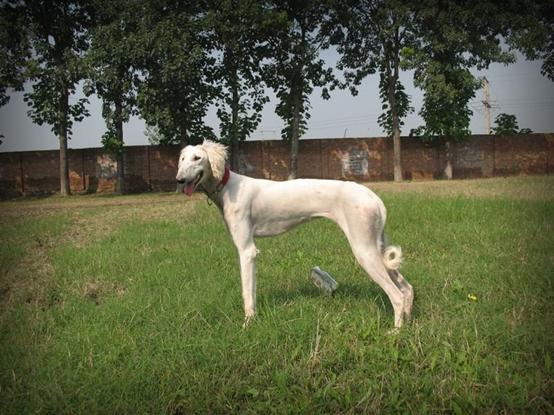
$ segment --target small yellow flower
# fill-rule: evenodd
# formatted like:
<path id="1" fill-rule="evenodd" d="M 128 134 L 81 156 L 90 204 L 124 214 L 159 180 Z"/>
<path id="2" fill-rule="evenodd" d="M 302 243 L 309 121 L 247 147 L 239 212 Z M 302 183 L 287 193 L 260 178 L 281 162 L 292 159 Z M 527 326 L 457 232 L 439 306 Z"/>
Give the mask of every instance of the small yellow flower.
<path id="1" fill-rule="evenodd" d="M 477 296 L 473 294 L 468 294 L 467 298 L 471 301 L 475 301 L 473 302 L 477 301 Z"/>

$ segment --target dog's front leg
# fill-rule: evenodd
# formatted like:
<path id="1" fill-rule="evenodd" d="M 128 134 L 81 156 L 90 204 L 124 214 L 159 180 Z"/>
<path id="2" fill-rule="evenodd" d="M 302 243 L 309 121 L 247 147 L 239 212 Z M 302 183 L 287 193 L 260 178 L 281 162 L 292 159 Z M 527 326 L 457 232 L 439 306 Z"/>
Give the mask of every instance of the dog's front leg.
<path id="1" fill-rule="evenodd" d="M 244 303 L 245 318 L 243 327 L 246 327 L 255 316 L 256 312 L 256 290 L 255 259 L 257 251 L 255 245 L 252 243 L 239 252 L 241 269 L 241 273 L 242 295 Z"/>
<path id="2" fill-rule="evenodd" d="M 256 312 L 256 278 L 255 259 L 257 254 L 257 250 L 254 243 L 251 226 L 247 225 L 247 221 L 240 221 L 239 223 L 233 224 L 228 224 L 235 245 L 238 251 L 240 261 L 241 273 L 242 294 L 244 305 L 245 318 L 243 327 L 246 327 L 255 316 Z"/>

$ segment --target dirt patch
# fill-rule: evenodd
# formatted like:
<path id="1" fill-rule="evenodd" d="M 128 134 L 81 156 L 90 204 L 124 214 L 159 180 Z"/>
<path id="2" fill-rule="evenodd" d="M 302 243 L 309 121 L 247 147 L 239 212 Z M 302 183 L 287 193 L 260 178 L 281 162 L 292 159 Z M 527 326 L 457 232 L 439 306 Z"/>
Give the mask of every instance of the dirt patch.
<path id="1" fill-rule="evenodd" d="M 3 272 L 0 281 L 0 290 L 2 294 L 0 297 L 0 314 L 4 308 L 16 302 L 31 304 L 44 308 L 56 302 L 52 294 L 55 290 L 55 283 L 53 279 L 53 267 L 50 259 L 49 250 L 53 245 L 52 241 L 27 244 L 25 251 L 25 255 L 16 263 Z"/>
<path id="2" fill-rule="evenodd" d="M 198 202 L 203 200 L 204 196 L 196 193 L 192 198 L 186 198 L 182 195 L 168 194 L 163 193 L 152 195 L 115 196 L 72 196 L 67 199 L 56 197 L 49 199 L 39 198 L 21 199 L 14 201 L 0 203 L 0 225 L 20 223 L 33 218 L 57 215 L 61 213 L 70 217 L 73 223 L 61 239 L 74 244 L 78 249 L 83 247 L 89 242 L 108 235 L 115 229 L 127 222 L 152 220 L 175 217 L 190 213 Z"/>
<path id="3" fill-rule="evenodd" d="M 206 197 L 200 193 L 196 193 L 191 197 L 186 197 L 182 194 L 177 193 L 147 193 L 121 196 L 116 194 L 82 195 L 76 195 L 64 197 L 59 196 L 41 197 L 24 197 L 8 201 L 0 202 L 0 206 L 3 206 L 8 209 L 15 207 L 18 209 L 65 209 L 88 208 L 117 206 L 128 205 L 144 205 L 170 203 L 186 203 L 202 200 Z"/>
<path id="4" fill-rule="evenodd" d="M 75 219 L 72 226 L 65 233 L 64 238 L 77 248 L 82 248 L 91 242 L 107 237 L 121 226 L 127 223 L 147 222 L 152 220 L 173 219 L 193 214 L 196 204 L 187 202 L 186 203 L 173 201 L 173 202 L 142 204 L 117 204 L 105 206 L 93 206 L 97 209 L 89 209 L 75 208 Z"/>
<path id="5" fill-rule="evenodd" d="M 124 295 L 126 291 L 124 287 L 116 283 L 109 282 L 103 281 L 95 281 L 93 282 L 87 282 L 84 286 L 82 290 L 82 295 L 86 298 L 92 301 L 97 305 L 100 305 L 102 300 L 107 296 L 114 295 L 120 297 Z"/>

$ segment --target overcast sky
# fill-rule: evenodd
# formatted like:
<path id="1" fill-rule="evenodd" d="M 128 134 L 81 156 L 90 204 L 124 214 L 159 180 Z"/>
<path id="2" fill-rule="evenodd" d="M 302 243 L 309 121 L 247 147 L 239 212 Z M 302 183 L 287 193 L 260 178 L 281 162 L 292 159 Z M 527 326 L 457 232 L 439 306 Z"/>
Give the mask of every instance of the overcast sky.
<path id="1" fill-rule="evenodd" d="M 540 74 L 541 61 L 526 61 L 519 55 L 517 63 L 508 66 L 493 64 L 487 71 L 473 71 L 476 75 L 488 77 L 490 85 L 490 98 L 492 106 L 492 119 L 502 112 L 516 115 L 520 128 L 529 128 L 535 132 L 554 132 L 554 83 Z M 351 96 L 349 91 L 334 91 L 328 101 L 322 100 L 319 88 L 311 96 L 311 118 L 308 123 L 308 130 L 304 138 L 378 137 L 384 135 L 376 120 L 382 110 L 378 92 L 378 75 L 364 79 L 357 96 Z M 36 126 L 27 115 L 28 107 L 23 101 L 23 93 L 12 93 L 10 102 L 0 109 L 0 134 L 4 135 L 3 142 L 0 146 L 0 152 L 34 150 L 58 149 L 58 141 L 49 126 Z M 98 99 L 91 97 L 89 108 L 91 115 L 80 123 L 75 123 L 72 137 L 69 143 L 69 148 L 101 147 L 101 137 L 105 130 L 105 124 L 101 116 L 101 105 Z M 262 139 L 267 140 L 279 138 L 283 123 L 275 113 L 276 97 L 268 90 L 271 100 L 264 108 L 262 121 L 251 139 Z M 422 101 L 423 92 L 413 87 L 411 72 L 404 72 L 400 78 L 412 100 L 415 111 L 407 117 L 402 131 L 403 135 L 409 134 L 410 129 L 421 125 L 422 121 L 418 114 Z M 125 145 L 140 145 L 149 143 L 144 133 L 145 127 L 143 120 L 134 117 L 124 127 Z M 484 92 L 480 89 L 471 105 L 473 115 L 470 127 L 473 134 L 484 134 L 486 126 L 482 102 Z M 210 111 L 206 118 L 206 123 L 218 131 L 218 122 L 215 111 Z M 331 66 L 336 62 L 336 53 L 329 51 L 323 56 Z"/>

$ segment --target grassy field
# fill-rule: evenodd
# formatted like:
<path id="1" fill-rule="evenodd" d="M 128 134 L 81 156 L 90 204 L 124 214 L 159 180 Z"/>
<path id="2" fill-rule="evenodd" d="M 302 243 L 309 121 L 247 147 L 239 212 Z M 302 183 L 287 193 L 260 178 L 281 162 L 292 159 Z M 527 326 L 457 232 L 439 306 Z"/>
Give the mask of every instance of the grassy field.
<path id="1" fill-rule="evenodd" d="M 174 194 L 32 198 L 0 203 L 0 414 L 47 413 L 189 414 L 217 413 L 554 413 L 554 250 L 554 176 L 489 180 L 372 185 L 388 206 L 387 232 L 394 243 L 402 246 L 407 259 L 402 272 L 415 288 L 414 321 L 395 335 L 387 334 L 393 324 L 393 310 L 382 292 L 354 261 L 345 238 L 335 225 L 323 220 L 313 221 L 279 237 L 258 240 L 258 319 L 244 331 L 237 254 L 215 207 L 207 205 L 201 196 L 190 199 Z M 340 285 L 333 298 L 324 295 L 310 283 L 309 272 L 315 264 L 335 275 Z"/>

